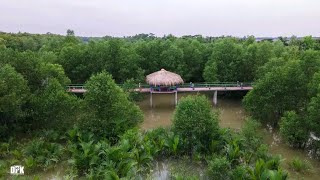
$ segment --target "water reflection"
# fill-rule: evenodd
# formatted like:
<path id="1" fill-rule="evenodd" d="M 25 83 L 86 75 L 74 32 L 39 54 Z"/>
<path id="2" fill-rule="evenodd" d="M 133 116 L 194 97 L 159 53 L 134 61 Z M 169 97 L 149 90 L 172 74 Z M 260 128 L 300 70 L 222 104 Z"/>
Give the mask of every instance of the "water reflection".
<path id="1" fill-rule="evenodd" d="M 169 160 L 163 160 L 155 162 L 154 169 L 152 173 L 151 174 L 151 179 L 161 180 L 176 179 L 172 177 L 175 177 L 181 176 L 186 177 L 191 177 L 191 176 L 197 179 L 205 179 L 204 167 L 200 164 L 198 164 L 187 159 L 171 159 Z"/>
<path id="2" fill-rule="evenodd" d="M 152 174 L 152 178 L 155 179 L 161 180 L 165 180 L 170 178 L 170 174 L 168 173 L 170 173 L 168 164 L 164 162 L 156 162 L 155 165 L 154 170 Z"/>

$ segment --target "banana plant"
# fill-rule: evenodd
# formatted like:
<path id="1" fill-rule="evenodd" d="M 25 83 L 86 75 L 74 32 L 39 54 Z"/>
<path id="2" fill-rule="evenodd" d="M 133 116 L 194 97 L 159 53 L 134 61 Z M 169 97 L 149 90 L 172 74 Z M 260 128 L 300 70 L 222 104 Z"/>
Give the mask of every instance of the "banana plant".
<path id="1" fill-rule="evenodd" d="M 28 169 L 28 172 L 31 172 L 35 170 L 37 166 L 37 164 L 36 160 L 32 157 L 28 157 L 24 159 L 24 164 L 26 169 Z"/>
<path id="2" fill-rule="evenodd" d="M 209 147 L 209 149 L 211 153 L 218 152 L 219 144 L 220 142 L 217 140 L 211 140 Z"/>
<path id="3" fill-rule="evenodd" d="M 145 168 L 150 168 L 152 160 L 153 160 L 153 157 L 146 151 L 140 151 L 137 149 L 135 149 L 131 152 L 134 154 L 134 158 L 137 163 L 138 172 L 142 172 L 144 169 Z"/>
<path id="4" fill-rule="evenodd" d="M 10 150 L 9 151 L 10 144 L 8 143 L 0 143 L 0 158 L 2 158 L 9 154 Z"/>
<path id="5" fill-rule="evenodd" d="M 75 166 L 80 173 L 84 173 L 88 171 L 91 167 L 95 167 L 99 162 L 100 158 L 99 159 L 99 154 L 101 146 L 99 143 L 93 145 L 94 141 L 84 142 L 84 141 L 80 143 L 79 142 L 79 146 L 70 146 L 73 148 L 69 148 L 69 152 L 70 151 L 72 156 L 72 160 L 68 162 L 70 162 L 73 166 Z"/>
<path id="6" fill-rule="evenodd" d="M 21 156 L 21 154 L 25 157 L 26 157 L 29 162 L 32 159 L 36 162 L 37 166 L 46 170 L 56 164 L 60 159 L 63 153 L 63 149 L 62 145 L 55 143 L 51 143 L 47 142 L 40 138 L 41 139 L 36 139 L 30 142 L 20 154 L 18 150 L 13 152 L 15 157 L 17 157 Z"/>
<path id="7" fill-rule="evenodd" d="M 23 152 L 16 149 L 12 151 L 11 150 L 11 155 L 16 159 L 22 159 L 23 155 Z"/>
<path id="8" fill-rule="evenodd" d="M 287 173 L 283 171 L 278 167 L 278 168 L 274 170 L 268 168 L 273 168 L 274 162 L 265 162 L 264 160 L 260 159 L 256 162 L 254 169 L 250 169 L 249 167 L 248 171 L 252 180 L 283 180 L 287 179 L 288 175 Z"/>
<path id="9" fill-rule="evenodd" d="M 263 180 L 286 180 L 288 176 L 289 175 L 285 172 L 281 170 L 266 170 L 262 173 L 261 178 Z"/>
<path id="10" fill-rule="evenodd" d="M 280 156 L 276 156 L 266 162 L 266 167 L 271 170 L 278 170 L 280 166 L 281 158 Z"/>
<path id="11" fill-rule="evenodd" d="M 226 147 L 226 151 L 228 160 L 233 164 L 235 164 L 235 165 L 239 163 L 240 158 L 243 154 L 243 153 L 240 149 L 238 142 L 238 140 L 234 140 L 230 142 Z"/>
<path id="12" fill-rule="evenodd" d="M 167 138 L 166 144 L 165 144 L 167 147 L 169 151 L 169 154 L 173 154 L 175 157 L 177 154 L 179 149 L 178 149 L 180 144 L 180 140 L 179 136 L 173 134 L 169 134 Z"/>
<path id="13" fill-rule="evenodd" d="M 149 141 L 152 145 L 154 148 L 152 149 L 154 153 L 152 154 L 159 154 L 157 153 L 163 151 L 164 148 L 166 143 L 167 136 L 168 136 L 167 132 L 168 131 L 163 128 L 158 128 L 151 131 L 147 131 L 144 137 L 144 141 L 147 142 Z"/>

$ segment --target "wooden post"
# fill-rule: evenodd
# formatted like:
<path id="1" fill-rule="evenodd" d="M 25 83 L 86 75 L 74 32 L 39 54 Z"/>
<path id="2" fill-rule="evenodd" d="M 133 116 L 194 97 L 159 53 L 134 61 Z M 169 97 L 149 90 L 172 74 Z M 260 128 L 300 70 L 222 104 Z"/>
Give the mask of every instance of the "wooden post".
<path id="1" fill-rule="evenodd" d="M 213 104 L 216 105 L 217 105 L 217 91 L 214 91 L 213 100 Z"/>
<path id="2" fill-rule="evenodd" d="M 153 105 L 152 92 L 153 91 L 150 91 L 150 105 L 151 109 Z"/>
<path id="3" fill-rule="evenodd" d="M 178 98 L 177 97 L 177 91 L 175 91 L 175 105 L 177 105 Z"/>

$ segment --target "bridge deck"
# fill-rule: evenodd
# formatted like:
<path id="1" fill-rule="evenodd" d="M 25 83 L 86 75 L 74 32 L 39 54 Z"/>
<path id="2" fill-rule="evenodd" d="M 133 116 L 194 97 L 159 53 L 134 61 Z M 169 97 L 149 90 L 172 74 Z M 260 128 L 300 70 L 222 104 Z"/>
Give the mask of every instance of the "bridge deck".
<path id="1" fill-rule="evenodd" d="M 195 88 L 187 87 L 177 88 L 177 90 L 175 91 L 152 91 L 152 93 L 161 93 L 159 94 L 166 93 L 173 93 L 177 91 L 178 92 L 189 92 L 208 91 L 246 91 L 251 90 L 254 88 L 251 86 L 247 86 L 243 87 L 237 86 L 235 87 L 193 87 Z M 83 88 L 72 88 L 72 87 L 67 89 L 68 92 L 77 93 L 85 93 L 87 89 Z M 151 88 L 137 88 L 133 91 L 135 91 L 143 93 L 150 93 Z"/>

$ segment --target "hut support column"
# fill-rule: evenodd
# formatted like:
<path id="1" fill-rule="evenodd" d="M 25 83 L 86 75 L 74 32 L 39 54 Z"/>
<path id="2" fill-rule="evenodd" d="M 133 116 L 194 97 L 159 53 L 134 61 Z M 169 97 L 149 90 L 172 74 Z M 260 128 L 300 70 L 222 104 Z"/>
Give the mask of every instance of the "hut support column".
<path id="1" fill-rule="evenodd" d="M 214 91 L 213 100 L 213 104 L 216 105 L 217 105 L 217 91 Z"/>
<path id="2" fill-rule="evenodd" d="M 177 90 L 175 93 L 175 105 L 177 105 L 178 98 L 177 97 Z"/>
<path id="3" fill-rule="evenodd" d="M 153 103 L 152 95 L 152 91 L 150 91 L 150 107 L 152 107 Z"/>

